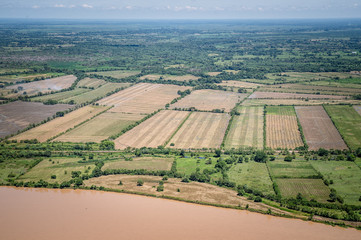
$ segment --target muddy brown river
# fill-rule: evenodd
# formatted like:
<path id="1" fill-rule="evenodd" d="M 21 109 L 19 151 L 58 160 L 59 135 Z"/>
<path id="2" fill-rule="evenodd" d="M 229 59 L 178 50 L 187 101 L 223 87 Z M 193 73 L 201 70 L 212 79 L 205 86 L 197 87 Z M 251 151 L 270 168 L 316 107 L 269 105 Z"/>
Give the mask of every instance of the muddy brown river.
<path id="1" fill-rule="evenodd" d="M 334 239 L 361 240 L 361 231 L 330 226 L 322 224 L 265 215 L 250 212 L 191 204 L 175 201 L 126 194 L 79 190 L 58 190 L 0 187 L 0 240 L 14 239 L 41 240 L 100 239 L 104 240 L 111 239 L 180 239 L 184 240 L 195 239 L 199 240 L 224 239 L 252 240 L 257 239 L 278 240 L 282 239 L 293 240 L 315 239 L 319 240 L 324 239 L 330 240 Z"/>

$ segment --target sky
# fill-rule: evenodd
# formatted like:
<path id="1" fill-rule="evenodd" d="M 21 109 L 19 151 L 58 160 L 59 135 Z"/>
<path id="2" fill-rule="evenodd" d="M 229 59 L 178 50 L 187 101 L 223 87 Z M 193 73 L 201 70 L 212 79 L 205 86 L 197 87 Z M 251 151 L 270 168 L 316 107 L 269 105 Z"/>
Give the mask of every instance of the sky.
<path id="1" fill-rule="evenodd" d="M 0 0 L 0 18 L 49 18 L 72 19 L 272 19 L 295 18 L 361 18 L 361 0 Z"/>

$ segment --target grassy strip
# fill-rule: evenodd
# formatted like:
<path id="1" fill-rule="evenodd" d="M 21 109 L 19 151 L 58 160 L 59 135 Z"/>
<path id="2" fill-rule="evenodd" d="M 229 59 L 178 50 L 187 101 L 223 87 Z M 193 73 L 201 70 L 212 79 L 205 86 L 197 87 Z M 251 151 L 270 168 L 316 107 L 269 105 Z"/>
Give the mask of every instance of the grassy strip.
<path id="1" fill-rule="evenodd" d="M 68 132 L 82 125 L 91 120 L 107 111 L 113 107 L 112 105 L 111 107 L 107 108 L 101 112 L 86 120 L 76 125 L 72 128 L 70 128 L 63 132 L 58 134 L 55 136 L 47 140 L 47 142 L 49 142 Z"/>
<path id="2" fill-rule="evenodd" d="M 263 131 L 263 147 L 265 150 L 267 146 L 266 145 L 266 113 L 267 115 L 266 105 L 264 105 L 263 118 L 264 118 Z"/>
<path id="3" fill-rule="evenodd" d="M 192 113 L 191 111 L 187 116 L 178 127 L 176 130 L 170 137 L 163 145 L 165 147 L 171 140 L 180 129 L 189 118 Z"/>
<path id="4" fill-rule="evenodd" d="M 304 135 L 302 126 L 300 122 L 296 111 L 294 105 L 293 108 L 294 109 L 297 121 L 298 129 L 300 133 L 302 141 L 303 141 L 304 146 L 306 150 L 308 149 L 308 145 L 307 143 Z"/>
<path id="5" fill-rule="evenodd" d="M 336 128 L 342 139 L 348 148 L 348 149 L 352 149 L 349 145 L 345 140 L 343 135 L 342 135 L 340 130 L 339 130 L 337 125 L 335 124 L 334 120 L 331 116 L 331 115 L 328 111 L 324 104 L 322 105 L 323 109 L 324 109 L 331 120 L 335 128 Z"/>
<path id="6" fill-rule="evenodd" d="M 232 114 L 227 126 L 227 128 L 224 135 L 222 142 L 220 146 L 221 149 L 224 149 L 225 143 L 231 127 L 234 120 L 234 114 Z"/>

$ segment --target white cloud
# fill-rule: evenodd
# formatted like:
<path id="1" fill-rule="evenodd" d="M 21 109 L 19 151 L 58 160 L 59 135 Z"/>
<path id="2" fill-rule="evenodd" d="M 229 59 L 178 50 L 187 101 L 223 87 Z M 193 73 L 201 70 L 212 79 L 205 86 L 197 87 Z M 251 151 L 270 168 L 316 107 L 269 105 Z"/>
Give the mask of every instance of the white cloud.
<path id="1" fill-rule="evenodd" d="M 184 8 L 191 11 L 199 10 L 198 9 L 197 7 L 187 6 Z"/>
<path id="2" fill-rule="evenodd" d="M 39 9 L 41 7 L 37 5 L 35 5 L 31 7 L 34 9 Z"/>
<path id="3" fill-rule="evenodd" d="M 54 7 L 57 8 L 65 8 L 66 6 L 62 4 L 55 4 Z"/>
<path id="4" fill-rule="evenodd" d="M 82 4 L 83 9 L 84 8 L 87 8 L 92 9 L 93 7 L 93 6 L 86 4 Z"/>
<path id="5" fill-rule="evenodd" d="M 77 6 L 75 5 L 70 5 L 69 8 L 75 8 Z"/>
<path id="6" fill-rule="evenodd" d="M 125 8 L 129 10 L 132 10 L 134 8 L 131 6 L 126 6 Z"/>

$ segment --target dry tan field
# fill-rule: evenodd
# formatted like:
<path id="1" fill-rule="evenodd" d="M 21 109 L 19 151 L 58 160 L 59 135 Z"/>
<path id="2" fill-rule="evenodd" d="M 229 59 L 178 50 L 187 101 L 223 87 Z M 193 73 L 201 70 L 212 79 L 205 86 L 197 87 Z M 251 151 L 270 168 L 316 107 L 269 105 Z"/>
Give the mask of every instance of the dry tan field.
<path id="1" fill-rule="evenodd" d="M 266 143 L 267 147 L 274 149 L 279 148 L 289 148 L 293 149 L 300 146 L 303 146 L 303 142 L 300 133 L 298 129 L 297 117 L 293 108 L 289 106 L 285 106 L 283 107 L 267 107 L 266 124 Z"/>
<path id="2" fill-rule="evenodd" d="M 108 107 L 100 106 L 92 106 L 88 105 L 88 106 L 83 107 L 67 114 L 62 117 L 58 117 L 51 121 L 29 130 L 18 135 L 12 138 L 13 139 L 19 140 L 32 139 L 36 139 L 41 142 L 44 142 L 53 137 L 79 124 L 101 112 L 105 110 Z"/>
<path id="3" fill-rule="evenodd" d="M 319 100 L 314 99 L 316 100 L 309 99 L 311 100 L 306 101 L 306 99 L 247 99 L 240 105 L 245 106 L 254 106 L 273 105 L 277 106 L 282 105 L 310 105 L 333 104 L 344 104 L 342 103 L 351 104 L 361 104 L 361 100 L 323 100 L 319 99 Z"/>
<path id="4" fill-rule="evenodd" d="M 79 87 L 95 88 L 99 88 L 98 87 L 107 83 L 105 80 L 93 78 L 87 78 L 89 77 L 85 78 L 79 81 L 77 85 Z"/>
<path id="5" fill-rule="evenodd" d="M 320 148 L 329 149 L 347 149 L 347 147 L 343 140 L 341 136 L 333 124 L 330 118 L 322 106 L 298 106 L 295 107 L 297 115 L 302 126 L 304 134 L 306 141 L 309 146 L 309 150 L 316 150 Z"/>
<path id="6" fill-rule="evenodd" d="M 212 76 L 216 76 L 222 73 L 223 72 L 209 72 L 205 74 L 208 74 L 206 75 Z"/>
<path id="7" fill-rule="evenodd" d="M 12 85 L 7 87 L 7 89 L 11 89 L 18 90 L 18 94 L 22 94 L 25 92 L 29 95 L 34 95 L 40 92 L 44 93 L 54 91 L 59 91 L 63 89 L 69 88 L 74 82 L 77 78 L 73 75 L 68 75 L 66 76 L 58 77 L 44 80 L 27 83 Z M 19 90 L 20 87 L 23 90 Z"/>
<path id="8" fill-rule="evenodd" d="M 110 110 L 113 112 L 144 113 L 151 113 L 159 109 L 164 108 L 166 104 L 171 102 L 171 101 L 180 95 L 177 94 L 178 90 L 184 91 L 190 88 L 187 87 L 172 85 L 150 84 L 148 83 L 140 83 L 131 87 L 109 96 L 97 102 L 100 104 L 110 106 L 114 105 L 115 107 Z"/>
<path id="9" fill-rule="evenodd" d="M 118 138 L 114 140 L 116 149 L 124 149 L 128 147 L 138 148 L 145 147 L 157 147 L 165 144 L 166 142 L 172 135 L 187 116 L 188 116 L 189 112 L 167 110 L 163 110 L 154 116 L 146 120 L 136 127 L 122 135 Z"/>
<path id="10" fill-rule="evenodd" d="M 188 200 L 204 202 L 215 204 L 246 207 L 247 204 L 252 209 L 256 209 L 266 211 L 270 208 L 274 213 L 290 215 L 292 214 L 262 203 L 256 203 L 252 200 L 247 200 L 247 198 L 238 196 L 234 190 L 218 187 L 211 184 L 195 182 L 186 183 L 182 183 L 180 179 L 171 178 L 164 182 L 164 192 L 157 192 L 156 187 L 162 179 L 162 177 L 154 176 L 143 176 L 121 175 L 110 175 L 108 176 L 102 176 L 97 178 L 93 178 L 84 181 L 85 186 L 91 187 L 91 185 L 102 186 L 106 188 L 117 189 L 136 192 L 140 192 L 152 194 L 159 196 L 163 195 L 168 196 L 176 197 Z M 137 186 L 138 179 L 142 179 L 144 182 L 143 186 Z M 118 185 L 121 180 L 123 185 Z"/>
<path id="11" fill-rule="evenodd" d="M 198 80 L 200 78 L 193 75 L 184 75 L 180 76 L 176 75 L 164 75 L 152 74 L 148 74 L 150 75 L 145 75 L 140 77 L 139 79 L 142 80 L 148 79 L 149 80 L 154 80 L 152 81 L 158 80 L 161 78 L 164 80 L 184 81 Z"/>
<path id="12" fill-rule="evenodd" d="M 273 92 L 257 92 L 259 91 L 255 92 L 248 98 L 253 99 L 345 99 L 345 96 L 332 95 L 306 94 L 289 93 Z"/>
<path id="13" fill-rule="evenodd" d="M 180 149 L 187 149 L 191 148 L 195 149 L 210 148 L 219 148 L 221 144 L 230 119 L 230 115 L 228 114 L 217 113 L 197 112 L 193 112 L 183 125 L 170 141 L 167 146 Z"/>
<path id="14" fill-rule="evenodd" d="M 17 131 L 26 128 L 29 124 L 38 123 L 56 114 L 55 112 L 67 110 L 73 106 L 65 104 L 49 105 L 43 105 L 42 103 L 26 102 L 22 102 L 18 101 L 11 103 L 0 105 L 0 138 L 4 137 L 8 135 L 17 133 Z"/>
<path id="15" fill-rule="evenodd" d="M 225 147 L 228 149 L 235 148 L 235 149 L 243 147 L 252 147 L 262 149 L 263 147 L 263 107 L 243 107 L 239 109 L 240 115 L 238 116 L 234 116 L 230 129 L 225 142 Z"/>
<path id="16" fill-rule="evenodd" d="M 100 115 L 76 128 L 58 137 L 53 141 L 72 142 L 100 142 L 105 139 L 122 131 L 126 127 L 134 123 L 139 120 L 140 120 L 145 116 L 138 114 L 116 113 L 108 111 Z"/>
<path id="17" fill-rule="evenodd" d="M 234 81 L 230 80 L 232 81 L 222 81 L 222 83 L 218 83 L 217 85 L 231 87 L 239 88 L 243 88 L 254 89 L 260 86 L 264 86 L 261 84 L 259 84 L 247 82 L 238 81 Z"/>
<path id="18" fill-rule="evenodd" d="M 244 99 L 248 94 L 242 94 L 231 92 L 226 91 L 210 90 L 197 90 L 193 92 L 171 106 L 173 108 L 177 108 L 186 109 L 194 107 L 198 110 L 209 111 L 216 109 L 224 110 L 226 112 L 230 112 L 232 108 L 236 105 L 236 103 Z"/>

